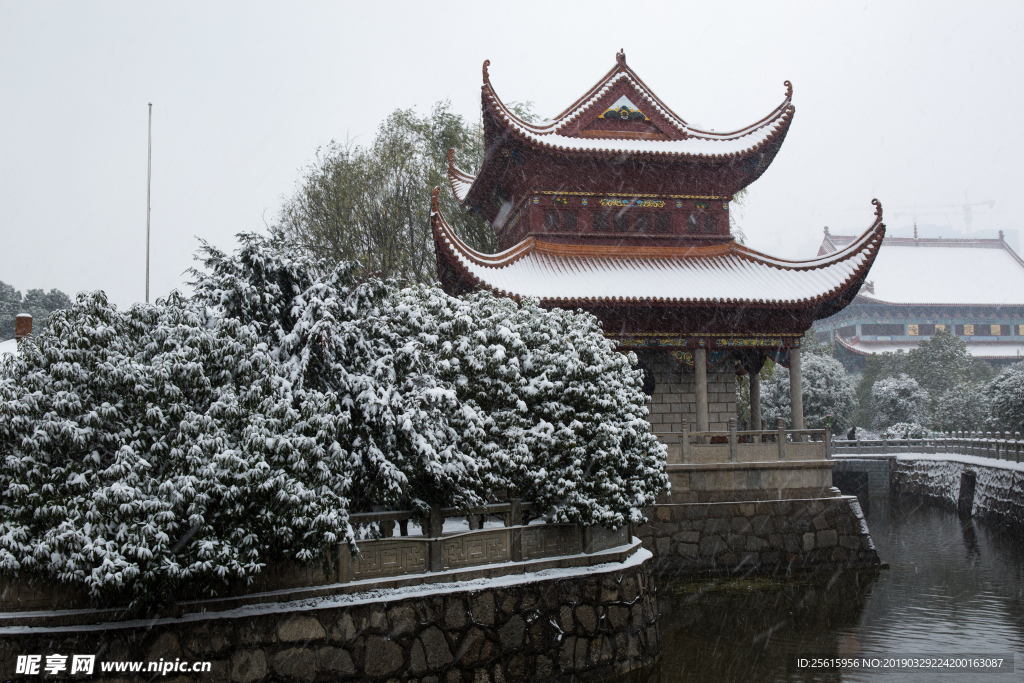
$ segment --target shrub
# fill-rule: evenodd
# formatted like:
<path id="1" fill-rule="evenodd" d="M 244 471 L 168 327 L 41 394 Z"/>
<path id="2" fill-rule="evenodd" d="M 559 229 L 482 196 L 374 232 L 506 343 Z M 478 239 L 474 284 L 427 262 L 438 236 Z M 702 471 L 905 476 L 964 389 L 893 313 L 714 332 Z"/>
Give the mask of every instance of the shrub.
<path id="1" fill-rule="evenodd" d="M 878 380 L 872 388 L 872 399 L 876 411 L 875 426 L 881 429 L 899 423 L 911 423 L 918 424 L 924 421 L 928 400 L 928 393 L 919 387 L 918 382 L 904 373 L 897 376 Z"/>

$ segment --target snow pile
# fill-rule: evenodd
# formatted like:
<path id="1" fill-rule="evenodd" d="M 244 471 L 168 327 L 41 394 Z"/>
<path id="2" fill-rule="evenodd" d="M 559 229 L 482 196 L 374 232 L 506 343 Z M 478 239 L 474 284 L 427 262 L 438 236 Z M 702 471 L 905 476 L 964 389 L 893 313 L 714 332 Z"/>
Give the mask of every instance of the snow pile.
<path id="1" fill-rule="evenodd" d="M 71 308 L 52 314 L 47 331 L 22 344 L 20 355 L 0 357 L 0 572 L 82 585 L 97 599 L 151 601 L 172 595 L 179 587 L 214 595 L 233 582 L 250 582 L 269 560 L 325 561 L 337 543 L 357 541 L 347 514 L 378 506 L 425 511 L 428 505 L 475 506 L 502 490 L 549 506 L 552 520 L 614 525 L 642 521 L 641 512 L 666 485 L 663 448 L 650 433 L 639 372 L 603 338 L 595 318 L 478 295 L 462 301 L 424 287 L 401 291 L 376 279 L 358 283 L 348 265 L 320 275 L 317 264 L 292 253 L 282 243 L 249 234 L 231 257 L 205 245 L 193 300 L 176 294 L 155 304 L 117 311 L 101 293 L 80 296 Z"/>

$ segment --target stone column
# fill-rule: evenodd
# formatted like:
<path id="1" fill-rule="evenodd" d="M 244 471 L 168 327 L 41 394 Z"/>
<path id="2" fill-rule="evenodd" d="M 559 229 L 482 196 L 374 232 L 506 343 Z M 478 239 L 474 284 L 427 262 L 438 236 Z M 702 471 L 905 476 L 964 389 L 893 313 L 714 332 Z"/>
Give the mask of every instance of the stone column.
<path id="1" fill-rule="evenodd" d="M 801 370 L 800 349 L 794 348 L 789 350 L 791 406 L 792 429 L 797 430 L 805 429 L 804 422 L 802 395 L 802 379 Z"/>
<path id="2" fill-rule="evenodd" d="M 760 392 L 760 382 L 759 373 L 753 372 L 749 373 L 749 391 L 751 422 L 751 429 L 757 431 L 762 429 L 761 397 Z M 760 442 L 760 437 L 758 437 L 756 442 Z"/>
<path id="3" fill-rule="evenodd" d="M 696 392 L 696 402 L 697 432 L 705 432 L 709 430 L 709 415 L 707 369 L 707 351 L 703 348 L 697 348 L 694 353 L 694 361 Z"/>

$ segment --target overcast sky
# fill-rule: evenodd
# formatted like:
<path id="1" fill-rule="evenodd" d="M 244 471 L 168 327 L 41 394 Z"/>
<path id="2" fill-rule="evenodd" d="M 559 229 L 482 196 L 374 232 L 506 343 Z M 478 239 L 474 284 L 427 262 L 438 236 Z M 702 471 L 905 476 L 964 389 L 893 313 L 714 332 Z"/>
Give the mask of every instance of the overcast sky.
<path id="1" fill-rule="evenodd" d="M 369 143 L 381 121 L 396 108 L 414 107 L 422 113 L 443 99 L 467 119 L 479 120 L 481 63 L 490 58 L 492 82 L 505 102 L 532 100 L 541 117 L 556 116 L 614 66 L 614 53 L 624 47 L 629 64 L 676 113 L 690 122 L 723 132 L 760 120 L 783 99 L 785 79 L 794 82 L 795 121 L 773 165 L 752 187 L 740 219 L 753 248 L 791 258 L 814 257 L 825 224 L 835 232 L 859 232 L 871 224 L 873 196 L 883 201 L 890 229 L 920 222 L 964 230 L 962 203 L 994 200 L 995 207 L 974 206 L 974 230 L 1018 230 L 1024 211 L 1024 141 L 1021 136 L 1023 3 L 901 2 L 838 3 L 438 2 L 0 2 L 0 279 L 20 289 L 104 290 L 120 306 L 144 299 L 147 102 L 153 102 L 152 292 L 159 297 L 184 284 L 198 237 L 230 250 L 237 232 L 263 229 L 319 148 L 334 139 Z"/>

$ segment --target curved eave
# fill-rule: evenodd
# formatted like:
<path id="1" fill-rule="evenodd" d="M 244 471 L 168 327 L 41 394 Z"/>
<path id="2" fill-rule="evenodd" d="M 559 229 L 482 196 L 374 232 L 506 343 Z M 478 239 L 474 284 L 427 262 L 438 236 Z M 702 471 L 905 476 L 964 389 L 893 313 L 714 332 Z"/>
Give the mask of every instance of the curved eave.
<path id="1" fill-rule="evenodd" d="M 537 241 L 533 236 L 502 253 L 485 255 L 470 248 L 457 236 L 440 211 L 435 190 L 431 211 L 431 223 L 437 251 L 439 271 L 447 274 L 441 281 L 449 293 L 458 294 L 476 288 L 485 288 L 500 296 L 521 299 L 525 294 L 496 287 L 475 274 L 466 264 L 470 263 L 481 269 L 501 269 L 512 265 L 524 257 L 532 255 L 573 258 L 612 258 L 650 263 L 655 260 L 704 259 L 729 256 L 765 267 L 794 272 L 827 269 L 861 254 L 865 256 L 859 265 L 835 286 L 813 297 L 792 299 L 641 297 L 540 297 L 541 305 L 567 308 L 584 307 L 645 306 L 700 307 L 710 305 L 733 307 L 785 308 L 811 309 L 815 318 L 827 317 L 849 304 L 855 295 L 873 263 L 885 233 L 880 206 L 877 202 L 876 218 L 872 226 L 859 238 L 842 250 L 826 256 L 804 261 L 790 261 L 771 257 L 734 243 L 707 247 L 613 247 L 553 244 Z"/>
<path id="2" fill-rule="evenodd" d="M 454 194 L 460 204 L 464 204 L 475 181 L 476 177 L 469 174 L 463 171 L 456 166 L 454 160 L 454 149 L 450 149 L 447 156 L 448 166 L 447 175 Z"/>
<path id="3" fill-rule="evenodd" d="M 486 68 L 489 62 L 485 62 L 482 102 L 485 108 L 507 133 L 526 145 L 546 151 L 571 156 L 605 156 L 619 158 L 658 158 L 675 161 L 727 162 L 755 154 L 784 138 L 795 112 L 792 102 L 792 88 L 787 80 L 787 94 L 782 103 L 765 118 L 740 130 L 724 133 L 699 130 L 688 125 L 657 99 L 627 67 L 618 66 L 586 96 L 569 110 L 553 121 L 543 125 L 532 124 L 521 119 L 505 106 L 491 84 Z M 660 141 L 637 141 L 612 138 L 563 138 L 557 133 L 576 120 L 596 104 L 606 90 L 624 76 L 633 80 L 637 90 L 653 107 L 684 135 L 684 140 Z M 765 137 L 747 147 L 723 152 L 690 152 L 671 150 L 671 146 L 696 142 L 734 142 L 753 135 L 769 127 L 774 127 Z M 558 140 L 579 140 L 579 145 L 566 145 Z"/>

